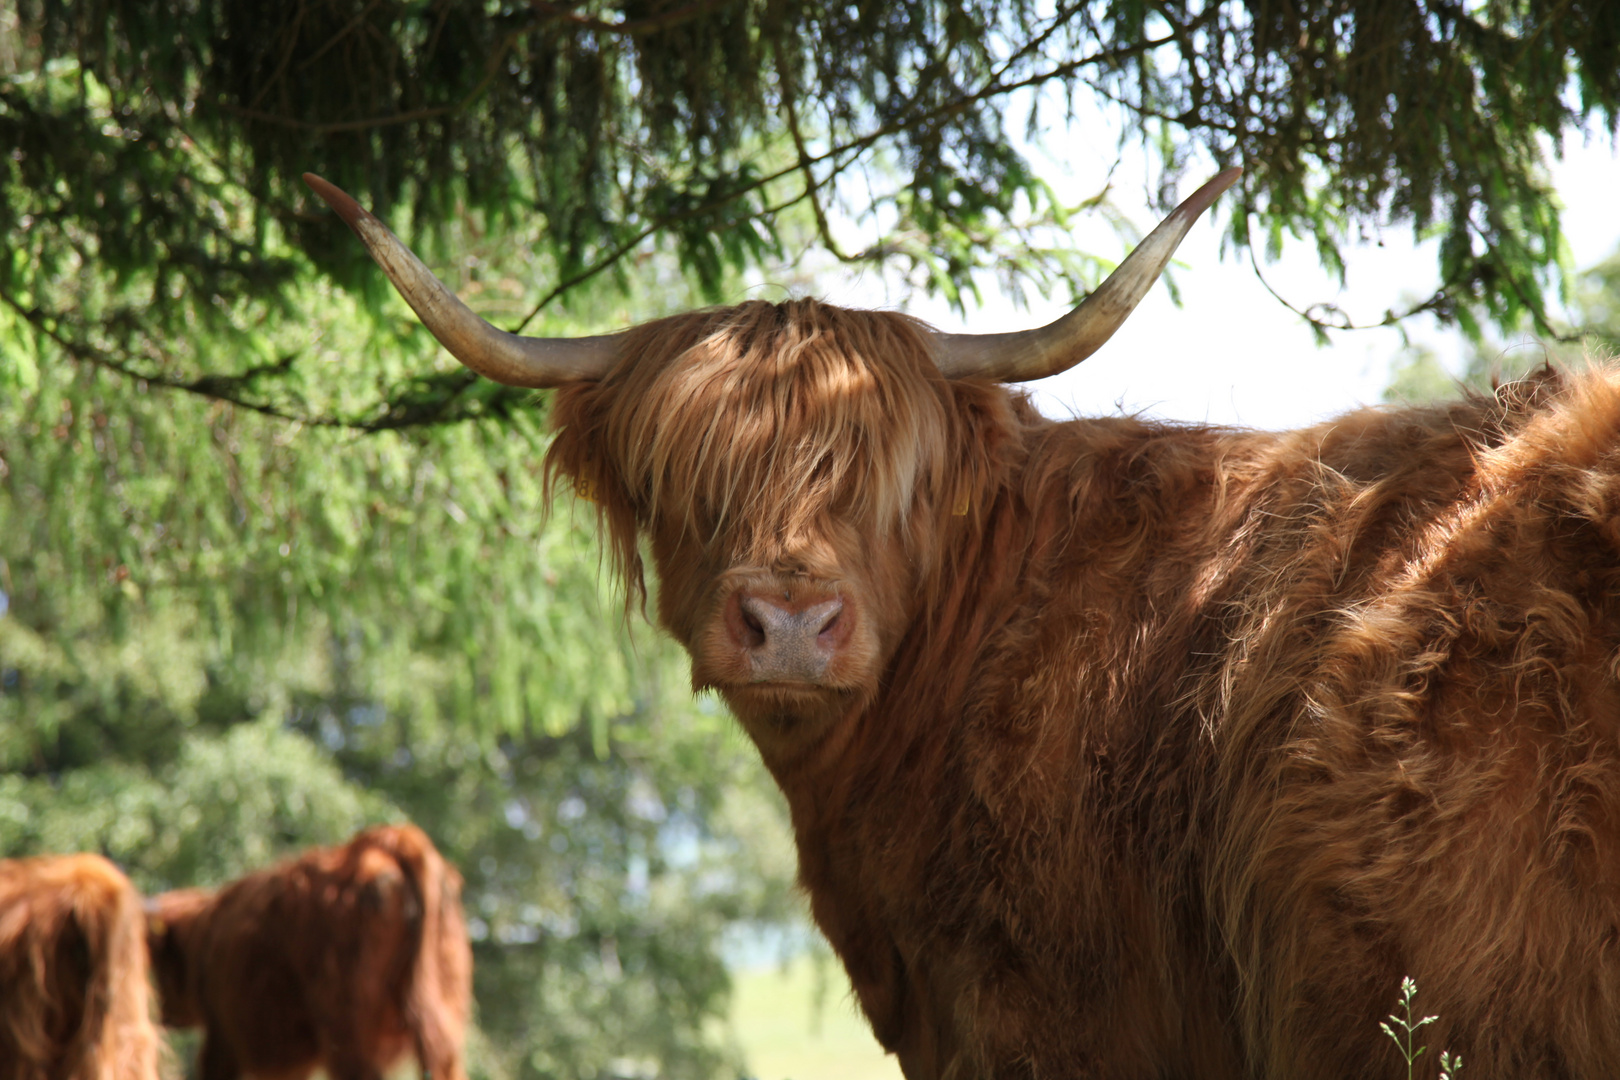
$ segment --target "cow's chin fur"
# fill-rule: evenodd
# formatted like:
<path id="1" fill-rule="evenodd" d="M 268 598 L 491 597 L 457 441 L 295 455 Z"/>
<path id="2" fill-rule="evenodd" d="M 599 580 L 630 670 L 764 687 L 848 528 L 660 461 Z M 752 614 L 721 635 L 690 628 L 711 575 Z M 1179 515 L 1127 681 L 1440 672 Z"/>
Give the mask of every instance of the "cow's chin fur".
<path id="1" fill-rule="evenodd" d="M 861 710 L 869 695 L 861 689 L 818 686 L 808 684 L 766 683 L 734 686 L 709 686 L 719 693 L 746 732 L 759 748 L 767 764 L 774 766 L 790 764 L 823 743 L 839 721 Z"/>

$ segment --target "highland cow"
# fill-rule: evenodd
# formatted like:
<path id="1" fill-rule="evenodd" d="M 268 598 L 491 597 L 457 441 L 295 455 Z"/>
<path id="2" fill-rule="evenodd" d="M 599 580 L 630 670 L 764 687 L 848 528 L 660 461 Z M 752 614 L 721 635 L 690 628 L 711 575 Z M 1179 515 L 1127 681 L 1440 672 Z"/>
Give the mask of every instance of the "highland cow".
<path id="1" fill-rule="evenodd" d="M 234 1080 L 241 1075 L 303 1080 L 319 1067 L 333 1080 L 379 1080 L 391 1066 L 413 1055 L 425 1079 L 464 1080 L 461 1052 L 470 1003 L 471 955 L 460 904 L 460 878 L 418 828 L 402 825 L 368 828 L 343 846 L 309 851 L 280 865 L 248 875 L 216 891 L 190 889 L 160 894 L 148 903 L 148 939 L 165 1025 L 203 1028 L 198 1070 L 199 1080 Z"/>
<path id="2" fill-rule="evenodd" d="M 814 917 L 848 970 L 860 1007 L 910 1078 L 1356 1078 L 1395 1074 L 1399 1059 L 1377 1028 L 1407 974 L 1419 981 L 1427 1044 L 1461 1053 L 1482 1075 L 1595 1079 L 1620 1074 L 1620 373 L 1543 374 L 1489 394 L 1429 407 L 1364 409 L 1305 430 L 1276 433 L 1116 418 L 1049 421 L 1006 383 L 1047 376 L 1079 362 L 1114 331 L 1234 169 L 1189 198 L 1085 303 L 1055 324 L 1018 335 L 943 335 L 906 316 L 793 300 L 679 314 L 601 338 L 515 338 L 477 319 L 354 200 L 314 177 L 310 183 L 352 226 L 439 340 L 473 370 L 514 385 L 556 388 L 550 475 L 588 492 L 633 599 L 649 552 L 657 572 L 656 619 L 691 653 L 694 684 L 723 696 L 786 794 Z"/>

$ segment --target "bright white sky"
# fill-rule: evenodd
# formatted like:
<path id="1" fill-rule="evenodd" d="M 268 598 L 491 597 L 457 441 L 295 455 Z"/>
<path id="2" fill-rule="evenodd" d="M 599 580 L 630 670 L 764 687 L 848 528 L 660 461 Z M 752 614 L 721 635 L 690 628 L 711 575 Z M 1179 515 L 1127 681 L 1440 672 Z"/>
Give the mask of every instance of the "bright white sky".
<path id="1" fill-rule="evenodd" d="M 1042 410 L 1057 417 L 1139 411 L 1156 417 L 1277 429 L 1306 425 L 1378 399 L 1402 344 L 1397 330 L 1383 329 L 1338 333 L 1328 348 L 1318 348 L 1307 325 L 1268 295 L 1243 256 L 1220 255 L 1223 204 L 1219 202 L 1192 230 L 1178 251 L 1177 279 L 1184 305 L 1178 309 L 1161 283 L 1105 348 L 1073 370 L 1033 385 Z M 1349 281 L 1344 290 L 1320 268 L 1310 243 L 1291 241 L 1281 260 L 1265 269 L 1272 286 L 1302 309 L 1319 300 L 1339 303 L 1357 323 L 1374 322 L 1389 308 L 1431 294 L 1439 278 L 1433 243 L 1415 248 L 1408 226 L 1386 228 L 1381 248 L 1375 242 L 1346 250 Z M 1577 269 L 1590 267 L 1620 247 L 1620 159 L 1606 134 L 1583 145 L 1578 134 L 1568 140 L 1563 161 L 1550 162 L 1556 189 L 1565 203 L 1564 226 Z M 949 331 L 995 332 L 1039 325 L 1061 314 L 1065 304 L 1040 302 L 1022 310 L 984 290 L 986 305 L 963 320 L 941 300 L 908 294 L 903 286 L 875 275 L 840 280 L 836 269 L 819 278 L 824 299 L 851 306 L 900 308 Z M 1068 164 L 1037 153 L 1047 176 L 1067 198 L 1096 192 L 1117 154 L 1110 135 L 1095 146 L 1067 137 Z M 1145 233 L 1158 221 L 1144 198 L 1141 163 L 1127 161 L 1115 172 L 1115 200 Z M 1412 340 L 1430 345 L 1456 370 L 1464 356 L 1460 336 L 1425 317 L 1408 321 Z M 1076 243 L 1118 257 L 1120 244 L 1106 224 L 1083 224 Z M 1205 174 L 1196 170 L 1183 195 L 1203 180 Z M 1048 152 L 1058 144 L 1048 135 Z"/>

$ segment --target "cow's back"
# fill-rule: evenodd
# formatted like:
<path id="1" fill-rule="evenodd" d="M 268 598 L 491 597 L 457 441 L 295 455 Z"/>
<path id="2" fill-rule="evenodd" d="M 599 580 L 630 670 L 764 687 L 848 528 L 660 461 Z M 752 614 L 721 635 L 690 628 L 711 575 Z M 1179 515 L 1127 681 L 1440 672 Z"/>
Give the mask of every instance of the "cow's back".
<path id="1" fill-rule="evenodd" d="M 1317 496 L 1269 508 L 1253 575 L 1276 572 L 1278 584 L 1230 594 L 1218 626 L 1231 644 L 1198 684 L 1199 713 L 1220 718 L 1214 728 L 1216 856 L 1204 869 L 1218 928 L 1238 970 L 1248 1035 L 1275 1076 L 1342 1075 L 1343 1061 L 1386 1062 L 1390 1051 L 1370 1036 L 1404 974 L 1418 979 L 1422 1011 L 1441 1017 L 1426 1034 L 1431 1045 L 1465 1047 L 1482 1069 L 1513 1076 L 1609 1075 L 1620 1054 L 1620 703 L 1615 666 L 1620 638 L 1620 389 L 1610 373 L 1541 377 L 1469 406 L 1365 418 L 1366 431 L 1327 432 Z M 1357 465 L 1381 455 L 1380 468 L 1358 476 Z M 1430 435 L 1417 420 L 1442 416 Z"/>

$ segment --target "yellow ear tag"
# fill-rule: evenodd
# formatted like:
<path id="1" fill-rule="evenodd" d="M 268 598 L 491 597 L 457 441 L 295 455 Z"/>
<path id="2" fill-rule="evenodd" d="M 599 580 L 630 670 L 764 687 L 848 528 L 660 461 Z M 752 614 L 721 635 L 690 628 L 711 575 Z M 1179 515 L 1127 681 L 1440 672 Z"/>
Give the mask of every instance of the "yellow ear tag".
<path id="1" fill-rule="evenodd" d="M 968 513 L 970 502 L 970 496 L 968 491 L 964 490 L 959 496 L 952 509 L 952 516 L 964 516 Z"/>
<path id="2" fill-rule="evenodd" d="M 578 497 L 596 504 L 598 500 L 595 487 L 589 478 L 582 476 L 575 481 L 575 492 Z"/>

